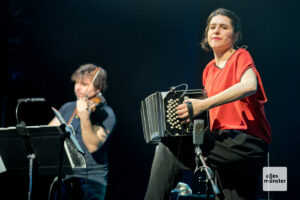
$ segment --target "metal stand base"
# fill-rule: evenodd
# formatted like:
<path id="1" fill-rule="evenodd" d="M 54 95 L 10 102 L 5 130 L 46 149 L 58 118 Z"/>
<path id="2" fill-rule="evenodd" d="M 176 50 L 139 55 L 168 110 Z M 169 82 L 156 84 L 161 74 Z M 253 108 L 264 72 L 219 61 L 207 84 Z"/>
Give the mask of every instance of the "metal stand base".
<path id="1" fill-rule="evenodd" d="M 212 189 L 215 195 L 219 195 L 220 193 L 220 192 L 217 185 L 215 183 L 213 179 L 214 179 L 213 171 L 208 166 L 205 160 L 205 158 L 202 154 L 202 152 L 199 146 L 196 146 L 195 149 L 196 158 L 196 162 L 197 166 L 195 172 L 199 169 L 204 170 L 206 174 L 207 183 L 208 182 L 210 182 L 212 187 Z M 199 161 L 201 161 L 202 165 L 201 167 L 197 167 L 201 164 L 200 163 Z"/>

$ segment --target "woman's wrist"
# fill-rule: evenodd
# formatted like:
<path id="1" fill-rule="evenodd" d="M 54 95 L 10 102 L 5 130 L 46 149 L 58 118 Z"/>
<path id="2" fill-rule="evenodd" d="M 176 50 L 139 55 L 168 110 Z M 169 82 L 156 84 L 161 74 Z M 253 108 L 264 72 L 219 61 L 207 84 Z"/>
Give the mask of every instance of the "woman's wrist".
<path id="1" fill-rule="evenodd" d="M 204 99 L 202 100 L 198 100 L 192 103 L 194 103 L 194 114 L 195 116 L 202 113 L 203 112 L 210 109 L 210 101 L 208 99 Z"/>

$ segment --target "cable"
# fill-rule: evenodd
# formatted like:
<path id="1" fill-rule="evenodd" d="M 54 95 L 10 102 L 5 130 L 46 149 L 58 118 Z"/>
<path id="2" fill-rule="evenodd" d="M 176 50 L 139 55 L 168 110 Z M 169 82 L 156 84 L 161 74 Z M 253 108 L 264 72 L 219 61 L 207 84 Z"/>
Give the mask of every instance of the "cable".
<path id="1" fill-rule="evenodd" d="M 55 177 L 52 182 L 49 189 L 48 196 L 48 200 L 52 200 L 51 197 L 53 192 L 52 192 L 54 184 L 57 182 L 58 178 L 59 177 Z M 56 191 L 55 192 L 53 195 L 55 195 Z"/>
<path id="2" fill-rule="evenodd" d="M 180 97 L 181 98 L 185 95 L 188 89 L 188 85 L 186 84 L 180 84 L 176 86 L 172 86 L 168 92 L 167 95 L 171 92 L 173 92 L 178 88 L 182 86 L 186 86 L 185 87 L 184 91 Z"/>
<path id="3" fill-rule="evenodd" d="M 17 124 L 19 124 L 18 111 L 19 106 L 21 102 L 19 100 L 16 107 L 16 120 Z"/>

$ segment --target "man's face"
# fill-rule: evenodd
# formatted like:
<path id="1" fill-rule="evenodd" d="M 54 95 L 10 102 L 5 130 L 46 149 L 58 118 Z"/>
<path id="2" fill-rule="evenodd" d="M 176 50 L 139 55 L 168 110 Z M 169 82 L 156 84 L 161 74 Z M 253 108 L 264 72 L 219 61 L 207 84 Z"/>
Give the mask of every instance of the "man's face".
<path id="1" fill-rule="evenodd" d="M 88 75 L 84 75 L 75 80 L 74 91 L 77 98 L 78 99 L 84 97 L 86 91 L 91 81 L 89 76 Z M 86 94 L 86 97 L 89 99 L 95 97 L 99 92 L 100 94 L 100 90 L 95 88 L 93 84 L 91 84 Z"/>

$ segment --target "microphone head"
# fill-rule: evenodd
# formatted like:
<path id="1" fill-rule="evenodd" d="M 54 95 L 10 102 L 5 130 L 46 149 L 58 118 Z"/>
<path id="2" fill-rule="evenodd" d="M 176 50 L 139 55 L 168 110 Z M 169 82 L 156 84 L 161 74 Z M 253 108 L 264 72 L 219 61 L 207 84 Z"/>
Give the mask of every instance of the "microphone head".
<path id="1" fill-rule="evenodd" d="M 204 120 L 198 119 L 196 120 L 194 120 L 193 131 L 193 142 L 195 145 L 199 145 L 203 144 L 204 128 Z"/>
<path id="2" fill-rule="evenodd" d="M 45 98 L 31 98 L 30 101 L 33 102 L 45 102 L 46 101 Z"/>

